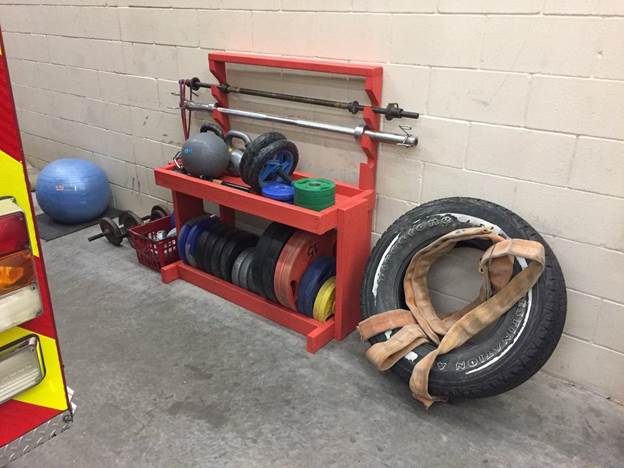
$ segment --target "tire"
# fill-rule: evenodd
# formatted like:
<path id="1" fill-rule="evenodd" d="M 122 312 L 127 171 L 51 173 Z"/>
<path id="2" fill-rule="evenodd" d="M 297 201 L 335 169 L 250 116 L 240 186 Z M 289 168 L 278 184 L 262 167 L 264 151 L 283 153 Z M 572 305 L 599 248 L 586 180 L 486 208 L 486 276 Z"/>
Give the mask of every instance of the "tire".
<path id="1" fill-rule="evenodd" d="M 538 241 L 544 245 L 546 256 L 545 268 L 538 281 L 527 294 L 493 324 L 476 337 L 459 348 L 438 357 L 431 370 L 429 378 L 429 394 L 451 398 L 475 398 L 496 395 L 519 385 L 536 373 L 551 355 L 562 333 L 566 311 L 566 290 L 564 278 L 556 257 L 544 239 L 525 221 L 514 213 L 496 204 L 479 199 L 458 197 L 432 201 L 407 212 L 391 225 L 378 241 L 366 266 L 361 294 L 361 300 L 363 319 L 388 310 L 405 308 L 402 283 L 406 268 L 414 253 L 443 235 L 456 229 L 492 224 L 504 236 Z M 409 381 L 414 365 L 436 347 L 430 343 L 418 347 L 391 368 L 403 379 Z M 481 240 L 464 244 L 484 250 L 490 244 Z M 369 342 L 374 343 L 386 340 L 390 332 L 372 337 Z M 513 265 L 516 273 L 522 268 L 517 259 Z"/>

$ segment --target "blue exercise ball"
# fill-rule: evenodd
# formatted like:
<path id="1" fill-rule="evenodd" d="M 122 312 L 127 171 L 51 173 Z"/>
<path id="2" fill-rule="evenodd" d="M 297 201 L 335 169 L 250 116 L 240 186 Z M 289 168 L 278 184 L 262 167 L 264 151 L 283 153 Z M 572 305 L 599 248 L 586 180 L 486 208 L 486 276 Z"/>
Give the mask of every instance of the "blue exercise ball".
<path id="1" fill-rule="evenodd" d="M 95 164 L 89 161 L 80 159 L 59 159 L 47 165 L 38 175 L 36 185 L 36 197 L 39 205 L 43 211 L 55 221 L 67 224 L 77 224 L 90 221 L 100 216 L 107 209 L 111 194 L 107 177 L 103 170 Z"/>

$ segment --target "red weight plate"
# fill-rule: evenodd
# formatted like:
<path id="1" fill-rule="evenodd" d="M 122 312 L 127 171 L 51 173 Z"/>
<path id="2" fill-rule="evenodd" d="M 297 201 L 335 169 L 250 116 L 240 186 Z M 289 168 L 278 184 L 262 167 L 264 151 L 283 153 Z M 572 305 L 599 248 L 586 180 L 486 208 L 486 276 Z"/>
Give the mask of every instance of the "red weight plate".
<path id="1" fill-rule="evenodd" d="M 302 231 L 296 231 L 284 246 L 277 263 L 274 278 L 274 287 L 276 297 L 281 304 L 296 311 L 296 299 L 300 280 L 310 263 L 319 256 L 333 256 L 336 240 L 334 231 L 321 236 Z"/>

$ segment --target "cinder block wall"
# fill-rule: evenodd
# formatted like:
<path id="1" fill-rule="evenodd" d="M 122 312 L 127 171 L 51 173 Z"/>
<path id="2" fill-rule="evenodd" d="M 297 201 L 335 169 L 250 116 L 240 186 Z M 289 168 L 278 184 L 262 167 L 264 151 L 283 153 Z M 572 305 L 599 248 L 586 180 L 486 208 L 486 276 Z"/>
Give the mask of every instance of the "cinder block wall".
<path id="1" fill-rule="evenodd" d="M 617 0 L 422 0 L 418 1 L 326 0 L 94 0 L 0 1 L 0 10 L 25 148 L 30 163 L 39 167 L 62 155 L 93 159 L 105 169 L 113 186 L 115 205 L 145 212 L 154 201 L 169 200 L 167 192 L 154 185 L 151 169 L 171 159 L 182 138 L 175 106 L 176 78 L 196 75 L 210 80 L 205 54 L 212 49 L 383 63 L 385 71 L 384 102 L 398 101 L 403 107 L 422 112 L 423 117 L 412 125 L 422 144 L 412 151 L 384 145 L 379 163 L 375 240 L 397 216 L 424 201 L 454 195 L 483 197 L 517 211 L 544 234 L 562 262 L 568 285 L 569 313 L 564 337 L 545 370 L 623 401 L 624 387 L 624 2 Z M 305 169 L 351 181 L 356 180 L 355 163 L 361 159 L 356 145 L 347 138 L 287 128 L 286 133 L 300 145 Z M 236 69 L 230 79 L 239 84 L 347 99 L 361 98 L 353 81 Z M 232 104 L 348 124 L 356 121 L 342 114 L 234 98 Z M 235 126 L 256 134 L 267 128 L 235 120 Z"/>

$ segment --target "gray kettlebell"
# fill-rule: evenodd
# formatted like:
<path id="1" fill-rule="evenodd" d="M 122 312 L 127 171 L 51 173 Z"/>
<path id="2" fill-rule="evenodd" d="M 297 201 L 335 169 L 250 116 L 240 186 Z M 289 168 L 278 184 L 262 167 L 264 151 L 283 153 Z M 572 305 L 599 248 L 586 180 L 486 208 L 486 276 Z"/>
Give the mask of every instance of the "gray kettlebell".
<path id="1" fill-rule="evenodd" d="M 240 176 L 240 163 L 245 149 L 251 142 L 251 138 L 246 134 L 240 131 L 230 130 L 225 134 L 225 141 L 227 145 L 230 156 L 230 161 L 228 167 L 228 172 L 236 176 Z M 231 141 L 236 138 L 244 142 L 244 148 L 235 147 Z"/>
<path id="2" fill-rule="evenodd" d="M 184 144 L 181 151 L 180 156 L 183 166 L 190 175 L 197 176 L 203 176 L 207 178 L 219 178 L 226 170 L 230 161 L 230 154 L 228 150 L 228 146 L 222 138 L 211 131 L 204 131 L 191 136 Z"/>

